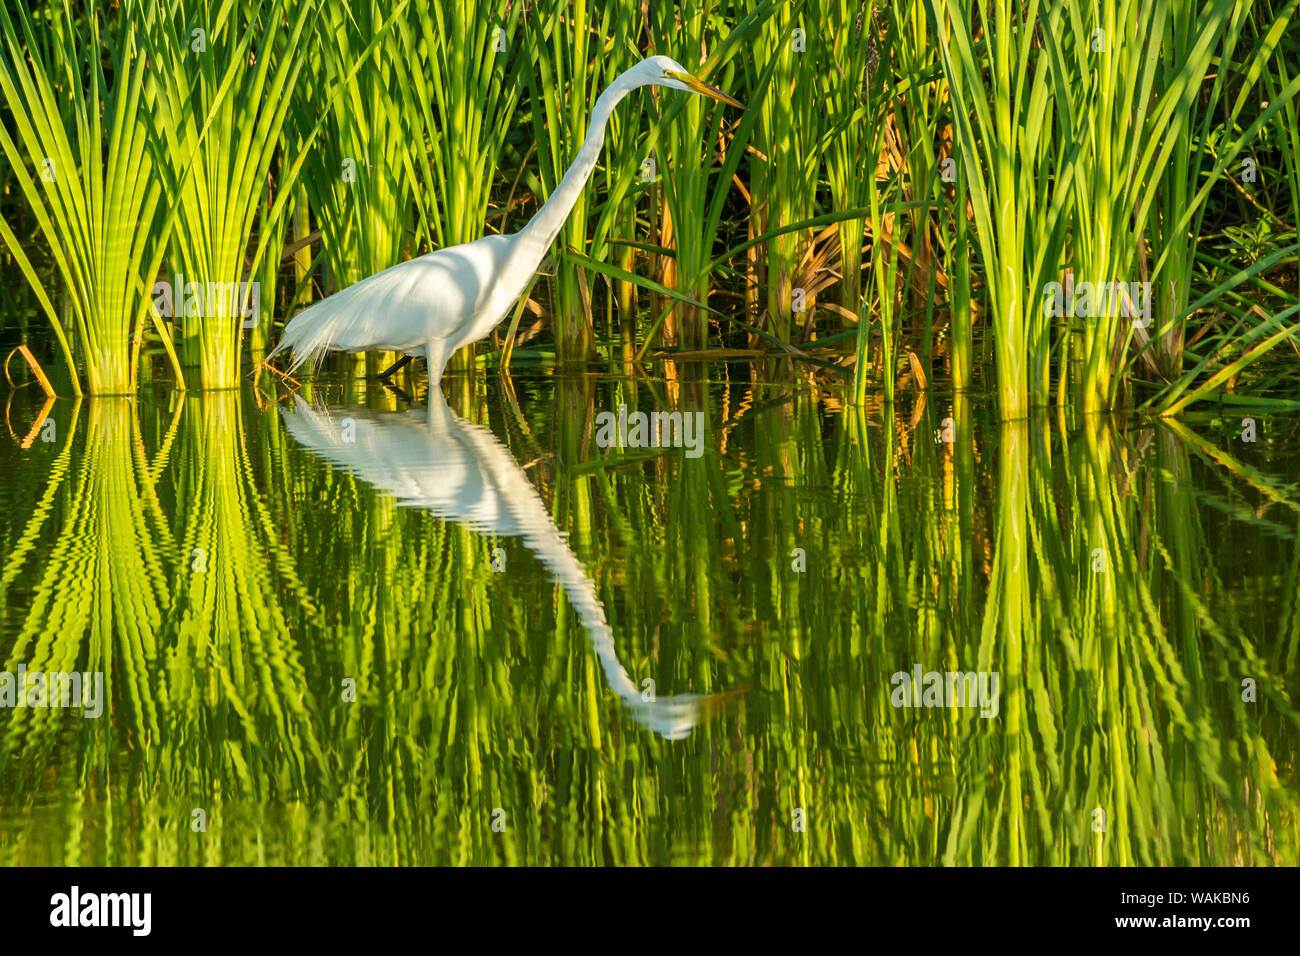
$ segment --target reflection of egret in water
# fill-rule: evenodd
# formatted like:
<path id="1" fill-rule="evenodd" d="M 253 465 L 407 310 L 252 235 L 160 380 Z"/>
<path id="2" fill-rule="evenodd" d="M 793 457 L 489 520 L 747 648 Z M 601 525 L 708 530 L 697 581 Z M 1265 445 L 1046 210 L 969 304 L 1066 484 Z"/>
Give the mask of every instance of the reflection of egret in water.
<path id="1" fill-rule="evenodd" d="M 407 506 L 428 510 L 440 518 L 464 525 L 479 534 L 521 538 L 551 572 L 578 613 L 610 685 L 640 723 L 669 740 L 687 737 L 715 696 L 689 694 L 645 699 L 618 659 L 611 630 L 591 579 L 560 533 L 537 492 L 513 457 L 488 429 L 464 421 L 447 406 L 440 389 L 430 391 L 432 410 L 414 408 L 405 412 L 377 413 L 364 409 L 322 409 L 295 397 L 295 412 L 281 408 L 289 432 L 304 446 Z"/>

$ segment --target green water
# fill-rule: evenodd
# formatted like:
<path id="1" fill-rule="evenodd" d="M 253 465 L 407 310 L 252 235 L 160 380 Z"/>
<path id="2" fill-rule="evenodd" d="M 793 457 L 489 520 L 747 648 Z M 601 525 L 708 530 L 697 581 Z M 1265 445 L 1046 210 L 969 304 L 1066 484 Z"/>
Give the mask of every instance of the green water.
<path id="1" fill-rule="evenodd" d="M 1297 682 L 1300 639 L 1300 431 L 1295 420 L 1255 412 L 1257 442 L 1242 441 L 1242 411 L 1203 414 L 1169 426 L 1141 420 L 996 424 L 979 402 L 947 398 L 853 411 L 802 386 L 753 384 L 748 367 L 711 367 L 673 380 L 448 378 L 448 405 L 429 412 L 383 390 L 336 386 L 262 410 L 252 394 L 145 391 L 136 399 L 41 402 L 22 392 L 8 404 L 9 437 L 0 443 L 0 650 L 5 670 L 103 672 L 107 702 L 100 718 L 57 707 L 0 709 L 0 864 L 854 863 L 873 864 L 1297 864 Z M 600 447 L 596 415 L 619 408 L 703 412 L 704 450 Z M 996 716 L 972 707 L 893 707 L 892 674 L 920 671 L 998 673 Z"/>

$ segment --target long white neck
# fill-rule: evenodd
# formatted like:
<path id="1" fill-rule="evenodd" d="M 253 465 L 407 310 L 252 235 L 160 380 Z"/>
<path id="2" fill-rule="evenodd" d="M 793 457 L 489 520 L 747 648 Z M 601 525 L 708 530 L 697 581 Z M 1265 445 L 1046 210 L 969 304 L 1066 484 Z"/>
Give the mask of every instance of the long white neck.
<path id="1" fill-rule="evenodd" d="M 576 157 L 547 201 L 518 233 L 520 254 L 531 260 L 531 271 L 535 271 L 564 225 L 570 212 L 580 196 L 598 161 L 608 120 L 614 108 L 633 88 L 620 77 L 599 96 L 590 115 L 588 131 Z"/>

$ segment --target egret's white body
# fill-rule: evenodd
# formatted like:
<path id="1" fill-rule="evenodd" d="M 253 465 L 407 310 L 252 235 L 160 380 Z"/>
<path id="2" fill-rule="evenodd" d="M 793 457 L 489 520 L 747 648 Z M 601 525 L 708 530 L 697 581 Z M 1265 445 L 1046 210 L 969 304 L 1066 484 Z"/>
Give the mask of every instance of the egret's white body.
<path id="1" fill-rule="evenodd" d="M 306 309 L 290 321 L 273 353 L 293 349 L 292 369 L 309 360 L 319 361 L 327 351 L 392 350 L 427 359 L 431 393 L 437 390 L 446 362 L 460 347 L 484 338 L 504 319 L 523 292 L 560 231 L 597 163 L 607 122 L 615 106 L 634 89 L 651 84 L 705 94 L 735 105 L 741 104 L 693 77 L 669 57 L 656 56 L 645 59 L 619 76 L 599 97 L 590 116 L 588 131 L 577 156 L 546 203 L 520 231 L 511 235 L 493 235 L 462 245 L 442 249 L 392 267 L 367 278 Z"/>
<path id="2" fill-rule="evenodd" d="M 430 408 L 379 414 L 360 407 L 338 412 L 312 406 L 295 396 L 295 410 L 281 409 L 286 426 L 296 440 L 321 457 L 394 498 L 399 505 L 423 509 L 489 537 L 520 537 L 563 589 L 588 634 L 607 681 L 639 722 L 668 739 L 684 738 L 708 709 L 710 698 L 691 694 L 647 699 L 619 661 L 612 632 L 593 583 L 553 522 L 537 491 L 512 456 L 488 429 L 464 421 L 448 407 L 439 388 L 430 393 Z"/>

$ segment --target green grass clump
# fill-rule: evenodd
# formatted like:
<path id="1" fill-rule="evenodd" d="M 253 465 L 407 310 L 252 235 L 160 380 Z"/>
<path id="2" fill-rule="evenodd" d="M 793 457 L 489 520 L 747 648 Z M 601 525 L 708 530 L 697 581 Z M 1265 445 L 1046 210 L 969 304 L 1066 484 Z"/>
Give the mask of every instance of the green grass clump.
<path id="1" fill-rule="evenodd" d="M 1007 421 L 1052 404 L 1085 414 L 1132 406 L 1167 415 L 1226 394 L 1294 395 L 1300 200 L 1296 97 L 1300 92 L 1300 48 L 1293 31 L 1300 0 L 1109 4 L 933 0 L 694 0 L 675 9 L 551 0 L 532 12 L 516 2 L 409 0 L 392 8 L 327 0 L 233 0 L 214 8 L 176 0 L 85 12 L 51 3 L 48 17 L 5 13 L 0 91 L 7 160 L 5 246 L 54 333 L 49 343 L 31 335 L 24 302 L 10 333 L 99 393 L 133 391 L 141 360 L 197 366 L 191 384 L 225 388 L 237 380 L 246 349 L 260 355 L 299 306 L 409 257 L 522 225 L 548 197 L 574 156 L 599 91 L 645 54 L 668 53 L 747 103 L 744 113 L 702 98 L 655 89 L 630 98 L 613 115 L 598 168 L 491 361 L 508 361 L 516 343 L 541 336 L 562 366 L 597 361 L 633 366 L 683 353 L 764 358 L 773 377 L 799 367 L 838 382 L 855 405 L 907 385 L 994 391 Z M 148 290 L 176 272 L 197 283 L 261 280 L 265 322 L 244 337 L 240 322 L 150 314 Z M 1049 290 L 1123 282 L 1127 292 L 1056 315 Z M 477 367 L 471 350 L 455 366 Z M 155 65 L 140 73 L 138 50 Z"/>

